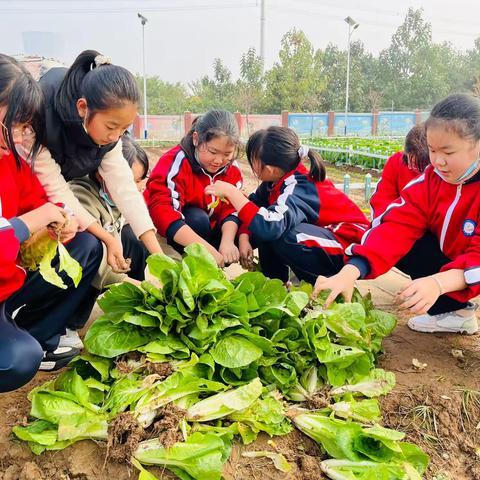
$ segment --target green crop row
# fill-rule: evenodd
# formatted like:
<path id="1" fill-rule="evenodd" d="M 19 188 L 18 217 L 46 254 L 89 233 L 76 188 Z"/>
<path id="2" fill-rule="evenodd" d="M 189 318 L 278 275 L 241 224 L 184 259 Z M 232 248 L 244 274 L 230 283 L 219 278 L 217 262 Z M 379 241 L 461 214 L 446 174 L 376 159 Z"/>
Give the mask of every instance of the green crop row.
<path id="1" fill-rule="evenodd" d="M 380 139 L 374 138 L 312 138 L 305 142 L 318 148 L 323 158 L 332 163 L 353 165 L 368 169 L 382 169 L 388 157 L 394 153 L 403 149 L 403 140 Z M 339 151 L 330 151 L 327 149 L 334 149 Z"/>

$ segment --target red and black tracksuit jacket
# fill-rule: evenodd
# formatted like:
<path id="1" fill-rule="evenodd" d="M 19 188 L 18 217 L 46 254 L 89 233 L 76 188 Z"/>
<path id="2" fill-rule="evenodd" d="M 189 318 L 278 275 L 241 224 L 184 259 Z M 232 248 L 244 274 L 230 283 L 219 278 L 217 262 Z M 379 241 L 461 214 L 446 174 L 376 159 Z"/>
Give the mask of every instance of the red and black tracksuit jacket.
<path id="1" fill-rule="evenodd" d="M 242 223 L 241 232 L 249 232 L 260 241 L 273 241 L 279 238 L 293 227 L 301 223 L 313 224 L 329 230 L 333 233 L 338 242 L 319 238 L 299 238 L 300 243 L 329 250 L 331 254 L 342 254 L 344 249 L 353 242 L 359 241 L 369 226 L 368 220 L 355 203 L 333 185 L 330 180 L 316 181 L 309 176 L 308 171 L 302 163 L 297 168 L 286 173 L 277 183 L 265 182 L 249 197 L 250 202 L 243 207 L 238 214 Z"/>
<path id="2" fill-rule="evenodd" d="M 27 273 L 17 264 L 17 260 L 20 244 L 28 238 L 29 232 L 25 224 L 16 217 L 43 205 L 47 201 L 45 191 L 26 163 L 22 161 L 19 169 L 12 154 L 9 154 L 0 158 L 0 246 L 0 304 L 23 285 Z"/>
<path id="3" fill-rule="evenodd" d="M 453 269 L 463 269 L 467 288 L 461 291 L 447 293 L 449 296 L 461 302 L 465 302 L 480 294 L 480 172 L 464 183 L 459 185 L 449 184 L 436 174 L 433 166 L 428 166 L 424 173 L 406 185 L 398 199 L 389 205 L 381 216 L 373 220 L 371 228 L 367 231 L 359 244 L 355 244 L 347 248 L 346 253 L 351 258 L 347 261 L 357 266 L 364 278 L 374 278 L 386 272 L 408 253 L 416 241 L 429 231 L 435 235 L 439 242 L 440 249 L 451 261 L 442 267 L 441 271 Z"/>
<path id="4" fill-rule="evenodd" d="M 233 221 L 239 223 L 235 210 L 230 203 L 220 201 L 213 209 L 207 207 L 215 201 L 216 197 L 204 194 L 204 190 L 206 186 L 220 180 L 233 184 L 238 188 L 242 187 L 242 176 L 235 162 L 229 164 L 214 175 L 207 173 L 196 161 L 188 159 L 180 144 L 164 154 L 160 159 L 150 175 L 144 195 L 151 217 L 160 235 L 169 238 L 173 238 L 175 234 L 185 223 L 182 213 L 182 209 L 187 206 L 197 207 L 208 213 L 212 230 L 220 226 L 226 221 Z"/>
<path id="5" fill-rule="evenodd" d="M 419 176 L 421 172 L 417 170 L 410 168 L 405 163 L 403 159 L 404 155 L 403 152 L 397 152 L 388 159 L 383 169 L 381 177 L 370 200 L 372 219 L 376 218 L 383 213 L 388 206 L 400 196 L 402 190 L 410 181 Z"/>

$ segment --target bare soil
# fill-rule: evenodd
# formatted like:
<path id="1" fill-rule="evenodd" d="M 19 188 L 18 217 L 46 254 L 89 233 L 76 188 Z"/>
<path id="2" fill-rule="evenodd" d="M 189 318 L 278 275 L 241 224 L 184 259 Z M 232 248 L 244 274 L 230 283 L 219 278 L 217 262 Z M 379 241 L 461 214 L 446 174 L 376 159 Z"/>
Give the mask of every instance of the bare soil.
<path id="1" fill-rule="evenodd" d="M 385 354 L 380 358 L 380 366 L 397 374 L 397 384 L 393 392 L 381 401 L 385 426 L 399 429 L 407 433 L 407 439 L 421 445 L 431 457 L 431 463 L 425 478 L 432 480 L 480 480 L 480 336 L 421 334 L 410 331 L 406 324 L 407 316 L 397 311 L 394 299 L 396 294 L 409 279 L 393 270 L 375 281 L 363 282 L 362 289 L 371 291 L 377 307 L 397 314 L 399 322 L 396 330 L 384 343 Z M 47 452 L 38 457 L 32 454 L 27 445 L 14 439 L 10 430 L 14 425 L 24 422 L 29 412 L 28 392 L 34 387 L 52 378 L 54 374 L 40 372 L 28 385 L 12 393 L 0 395 L 0 480 L 129 480 L 138 478 L 136 470 L 127 463 L 118 463 L 107 455 L 107 444 L 102 442 L 82 441 L 60 452 Z M 225 480 L 313 480 L 322 479 L 319 466 L 323 454 L 315 443 L 297 431 L 288 435 L 271 439 L 263 435 L 253 444 L 246 446 L 236 445 L 224 470 Z M 293 468 L 289 473 L 281 473 L 268 458 L 245 458 L 241 453 L 251 450 L 267 450 L 283 453 Z M 171 431 L 171 427 L 179 418 L 178 412 L 167 412 L 156 427 L 160 434 Z M 116 432 L 121 444 L 138 431 L 125 420 L 123 427 Z M 252 191 L 256 183 L 249 170 L 245 169 L 245 190 Z M 159 468 L 150 470 L 160 479 L 175 478 L 164 470 Z M 416 368 L 412 363 L 414 358 L 427 366 L 422 369 Z M 152 152 L 152 158 L 158 157 L 161 152 Z M 92 318 L 99 314 L 95 308 Z M 176 439 L 164 438 L 168 443 Z"/>

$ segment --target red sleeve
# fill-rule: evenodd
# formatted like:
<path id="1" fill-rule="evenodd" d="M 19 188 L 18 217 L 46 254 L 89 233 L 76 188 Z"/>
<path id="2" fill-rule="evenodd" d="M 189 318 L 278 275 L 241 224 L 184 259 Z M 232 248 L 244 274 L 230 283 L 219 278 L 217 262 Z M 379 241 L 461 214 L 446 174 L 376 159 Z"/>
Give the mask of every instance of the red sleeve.
<path id="1" fill-rule="evenodd" d="M 14 292 L 20 288 L 23 283 L 25 276 L 25 272 L 16 265 L 16 260 L 18 255 L 20 243 L 15 234 L 13 228 L 5 218 L 0 216 L 0 298 L 0 303 L 4 301 Z"/>
<path id="2" fill-rule="evenodd" d="M 386 272 L 408 253 L 416 241 L 424 235 L 428 224 L 428 214 L 425 210 L 425 206 L 429 204 L 428 198 L 427 184 L 424 173 L 403 189 L 400 197 L 394 202 L 390 204 L 382 215 L 373 220 L 371 228 L 363 236 L 361 244 L 354 244 L 346 249 L 346 255 L 363 257 L 369 263 L 370 271 L 366 278 L 375 278 Z"/>
<path id="3" fill-rule="evenodd" d="M 144 196 L 151 218 L 160 235 L 165 236 L 170 225 L 178 221 L 183 222 L 182 208 L 186 200 L 184 200 L 187 187 L 186 176 L 186 171 L 189 167 L 188 161 L 183 152 L 179 147 L 175 147 L 160 158 L 157 164 L 153 170 L 148 181 Z"/>
<path id="4" fill-rule="evenodd" d="M 22 160 L 21 166 L 16 176 L 17 183 L 18 187 L 19 197 L 18 211 L 17 215 L 22 215 L 22 214 L 40 207 L 48 201 L 45 190 L 28 165 Z"/>
<path id="5" fill-rule="evenodd" d="M 388 159 L 383 169 L 382 174 L 375 191 L 370 200 L 370 204 L 372 211 L 372 219 L 376 218 L 384 212 L 389 204 L 396 200 L 400 195 L 400 191 L 398 187 L 399 163 L 403 161 L 403 152 L 397 152 Z"/>
<path id="6" fill-rule="evenodd" d="M 476 223 L 476 227 L 469 245 L 463 254 L 458 256 L 452 261 L 442 267 L 440 271 L 444 271 L 454 269 L 460 269 L 464 270 L 464 275 L 467 288 L 463 290 L 448 293 L 449 296 L 461 302 L 466 302 L 480 294 L 480 215 Z"/>
<path id="7" fill-rule="evenodd" d="M 215 214 L 221 224 L 228 217 L 233 215 L 237 218 L 237 213 L 233 206 L 228 202 L 223 202 L 221 201 L 215 210 Z M 234 164 L 229 167 L 227 176 L 224 180 L 234 185 L 241 190 L 243 186 L 243 179 L 240 171 L 238 167 Z M 236 223 L 240 223 L 239 221 Z"/>

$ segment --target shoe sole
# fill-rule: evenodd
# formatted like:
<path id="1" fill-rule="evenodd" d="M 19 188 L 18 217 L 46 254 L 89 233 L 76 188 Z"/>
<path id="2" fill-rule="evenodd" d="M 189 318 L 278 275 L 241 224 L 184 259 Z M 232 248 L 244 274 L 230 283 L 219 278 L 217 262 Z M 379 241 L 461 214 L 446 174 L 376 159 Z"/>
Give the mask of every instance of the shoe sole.
<path id="1" fill-rule="evenodd" d="M 68 357 L 66 358 L 60 359 L 56 361 L 42 361 L 40 365 L 39 370 L 44 371 L 55 371 L 67 366 L 74 357 Z"/>
<path id="2" fill-rule="evenodd" d="M 60 343 L 59 346 L 60 347 L 76 348 L 80 350 L 81 350 L 84 348 L 84 344 L 83 343 L 79 343 L 75 344 L 75 343 L 70 344 Z"/>
<path id="3" fill-rule="evenodd" d="M 478 327 L 473 329 L 468 329 L 464 328 L 458 329 L 450 329 L 438 327 L 434 327 L 430 328 L 426 327 L 417 327 L 416 325 L 412 325 L 408 321 L 408 326 L 411 330 L 423 333 L 454 333 L 472 335 L 478 332 Z"/>

